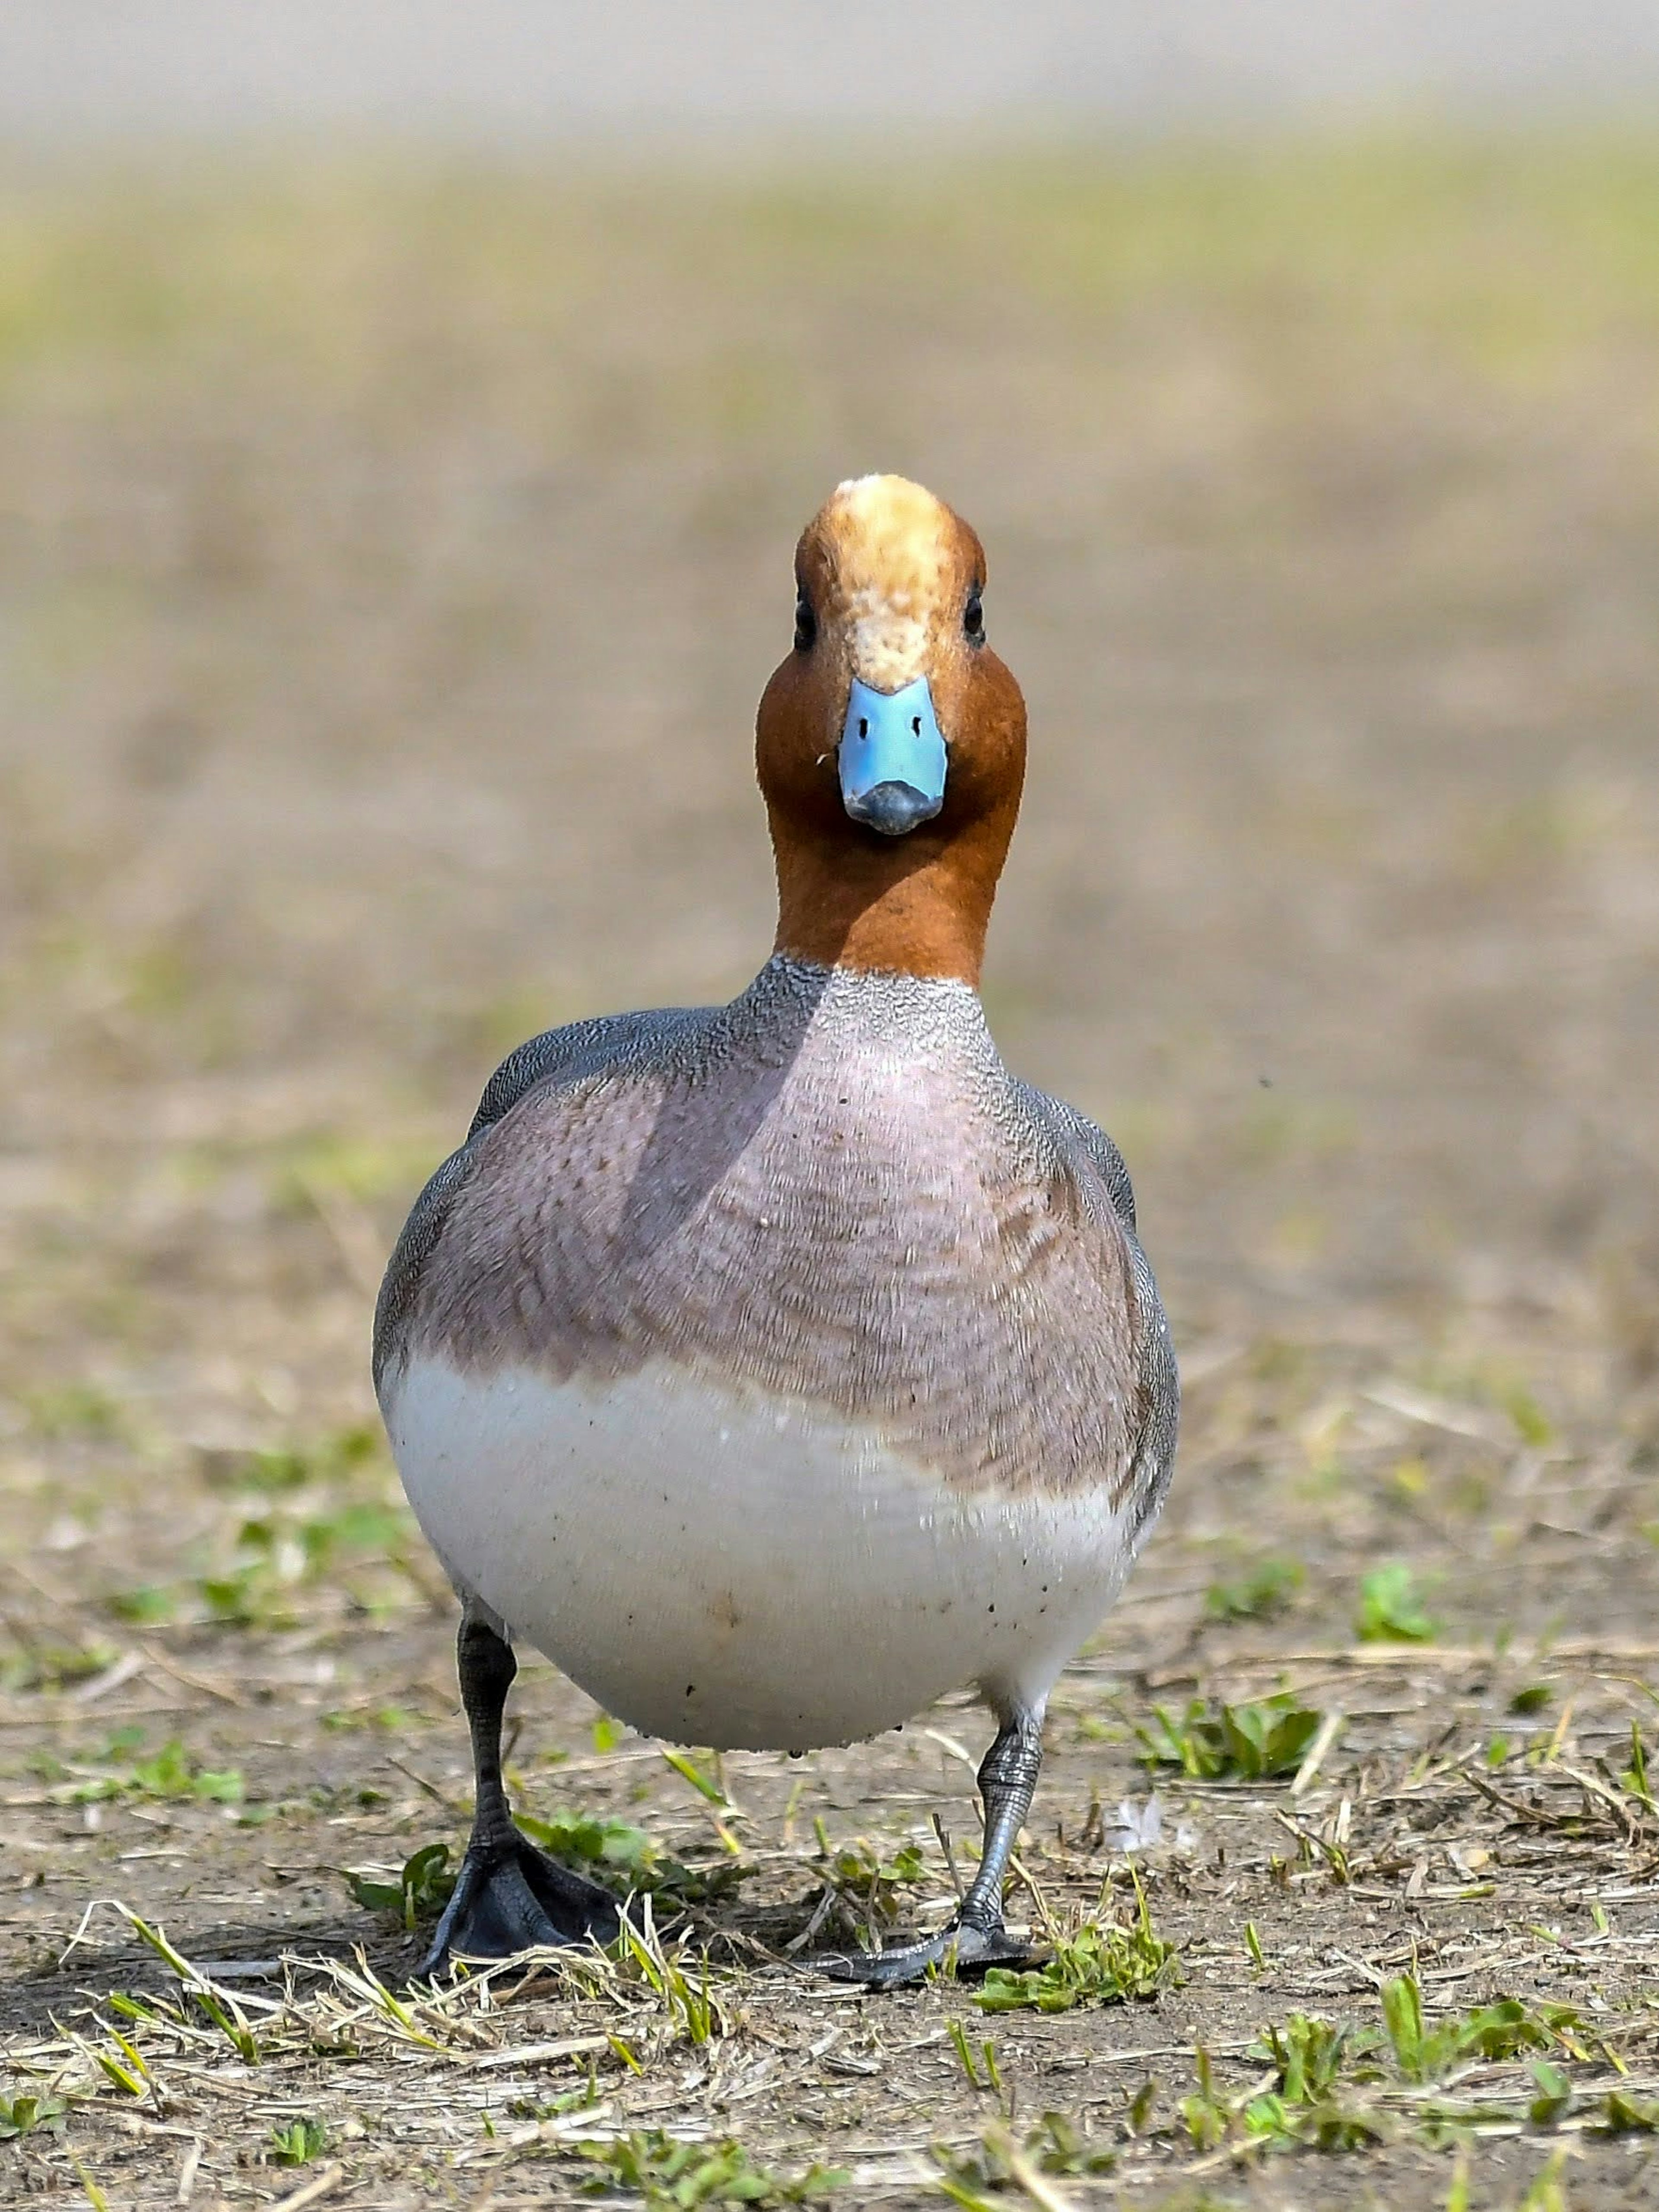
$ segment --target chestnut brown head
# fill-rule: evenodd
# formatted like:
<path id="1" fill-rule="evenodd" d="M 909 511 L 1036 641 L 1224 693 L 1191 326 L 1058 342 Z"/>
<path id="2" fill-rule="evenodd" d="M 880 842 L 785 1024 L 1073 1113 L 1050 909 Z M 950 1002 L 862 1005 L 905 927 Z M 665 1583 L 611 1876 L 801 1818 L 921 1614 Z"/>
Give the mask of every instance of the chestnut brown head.
<path id="1" fill-rule="evenodd" d="M 773 836 L 781 896 L 777 951 L 819 963 L 977 981 L 991 902 L 1017 816 L 1024 766 L 1025 708 L 1016 681 L 984 639 L 985 555 L 974 530 L 929 492 L 902 477 L 874 475 L 841 484 L 801 537 L 796 556 L 795 645 L 767 685 L 757 714 L 757 769 Z"/>

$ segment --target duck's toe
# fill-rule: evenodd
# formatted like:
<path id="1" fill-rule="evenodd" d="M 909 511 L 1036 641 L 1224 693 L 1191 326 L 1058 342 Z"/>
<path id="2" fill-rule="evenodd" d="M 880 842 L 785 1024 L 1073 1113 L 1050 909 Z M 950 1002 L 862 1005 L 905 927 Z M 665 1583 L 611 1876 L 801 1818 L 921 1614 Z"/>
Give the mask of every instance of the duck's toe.
<path id="1" fill-rule="evenodd" d="M 879 1953 L 825 1954 L 813 1962 L 831 1978 L 877 1989 L 901 1987 L 921 1981 L 935 1969 L 965 1976 L 979 1975 L 995 1965 L 1022 1967 L 1030 1965 L 1036 1954 L 1030 1942 L 1012 1937 L 1000 1921 L 988 1928 L 953 1922 L 931 1938 Z"/>
<path id="2" fill-rule="evenodd" d="M 455 1959 L 498 1960 L 534 1948 L 566 1947 L 593 1941 L 608 1945 L 621 1935 L 622 1911 L 611 1893 L 551 1859 L 516 1832 L 511 1842 L 496 1850 L 470 1844 L 448 1904 L 414 1978 L 429 1979 Z"/>

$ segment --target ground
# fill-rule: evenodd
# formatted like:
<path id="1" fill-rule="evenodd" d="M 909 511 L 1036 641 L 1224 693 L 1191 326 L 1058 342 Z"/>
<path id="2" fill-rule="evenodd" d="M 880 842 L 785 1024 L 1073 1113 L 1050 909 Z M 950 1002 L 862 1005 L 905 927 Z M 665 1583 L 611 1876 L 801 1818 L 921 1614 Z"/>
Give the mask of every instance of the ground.
<path id="1" fill-rule="evenodd" d="M 191 172 L 14 173 L 0 209 L 1 1501 L 2 2195 L 128 2206 L 758 2201 L 915 2203 L 1601 2207 L 1650 2201 L 1659 2094 L 1659 1823 L 1647 1766 L 1659 1650 L 1659 149 L 1628 139 L 1096 153 L 899 169 L 817 156 L 774 179 L 268 157 Z M 404 1992 L 438 1843 L 459 1847 L 469 1792 L 446 1588 L 399 1505 L 365 1372 L 368 1306 L 401 1212 L 511 1043 L 580 1012 L 732 992 L 769 946 L 769 870 L 747 750 L 753 698 L 790 637 L 793 536 L 839 477 L 890 466 L 922 477 L 969 514 L 990 550 L 987 623 L 1032 702 L 1032 779 L 994 935 L 986 999 L 1006 1057 L 1111 1127 L 1129 1158 L 1186 1370 L 1185 1436 L 1171 1504 L 1126 1599 L 1061 1684 L 1010 1909 L 1055 1956 L 1045 1979 L 866 1997 L 813 1978 L 816 1946 L 927 1923 L 972 1850 L 982 1716 L 953 1706 L 874 1745 L 805 1759 L 667 1758 L 532 1659 L 514 1696 L 514 1789 L 562 1845 L 653 1885 L 651 1927 L 629 1957 L 513 1968 L 433 1998 Z"/>

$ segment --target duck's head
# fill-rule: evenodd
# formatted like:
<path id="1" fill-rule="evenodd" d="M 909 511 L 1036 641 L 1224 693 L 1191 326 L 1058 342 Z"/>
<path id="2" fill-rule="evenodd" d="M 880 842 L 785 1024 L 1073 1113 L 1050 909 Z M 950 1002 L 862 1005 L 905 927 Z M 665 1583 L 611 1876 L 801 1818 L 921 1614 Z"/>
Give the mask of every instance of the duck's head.
<path id="1" fill-rule="evenodd" d="M 900 477 L 872 476 L 842 483 L 801 536 L 797 552 L 795 643 L 767 685 L 757 714 L 757 768 L 776 855 L 780 901 L 777 951 L 816 963 L 977 981 L 990 908 L 1018 811 L 1024 766 L 1025 712 L 1017 682 L 985 641 L 985 555 L 975 531 L 927 490 Z"/>

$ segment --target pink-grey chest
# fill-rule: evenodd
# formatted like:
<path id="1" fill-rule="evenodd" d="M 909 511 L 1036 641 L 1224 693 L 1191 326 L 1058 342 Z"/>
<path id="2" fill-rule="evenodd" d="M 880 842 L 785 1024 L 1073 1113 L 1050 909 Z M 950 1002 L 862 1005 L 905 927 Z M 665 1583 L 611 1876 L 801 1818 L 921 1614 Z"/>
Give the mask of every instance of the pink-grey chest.
<path id="1" fill-rule="evenodd" d="M 922 1051 L 823 1018 L 770 1049 L 743 1039 L 533 1092 L 478 1140 L 477 1167 L 456 1200 L 415 1297 L 410 1345 L 475 1372 L 526 1367 L 550 1376 L 621 1376 L 661 1360 L 782 1402 L 806 1401 L 879 1428 L 894 1444 L 966 1490 L 1109 1491 L 1126 1480 L 1136 1433 L 1137 1314 L 1127 1245 L 1103 1192 L 1028 1118 L 994 1054 L 978 1049 Z"/>

